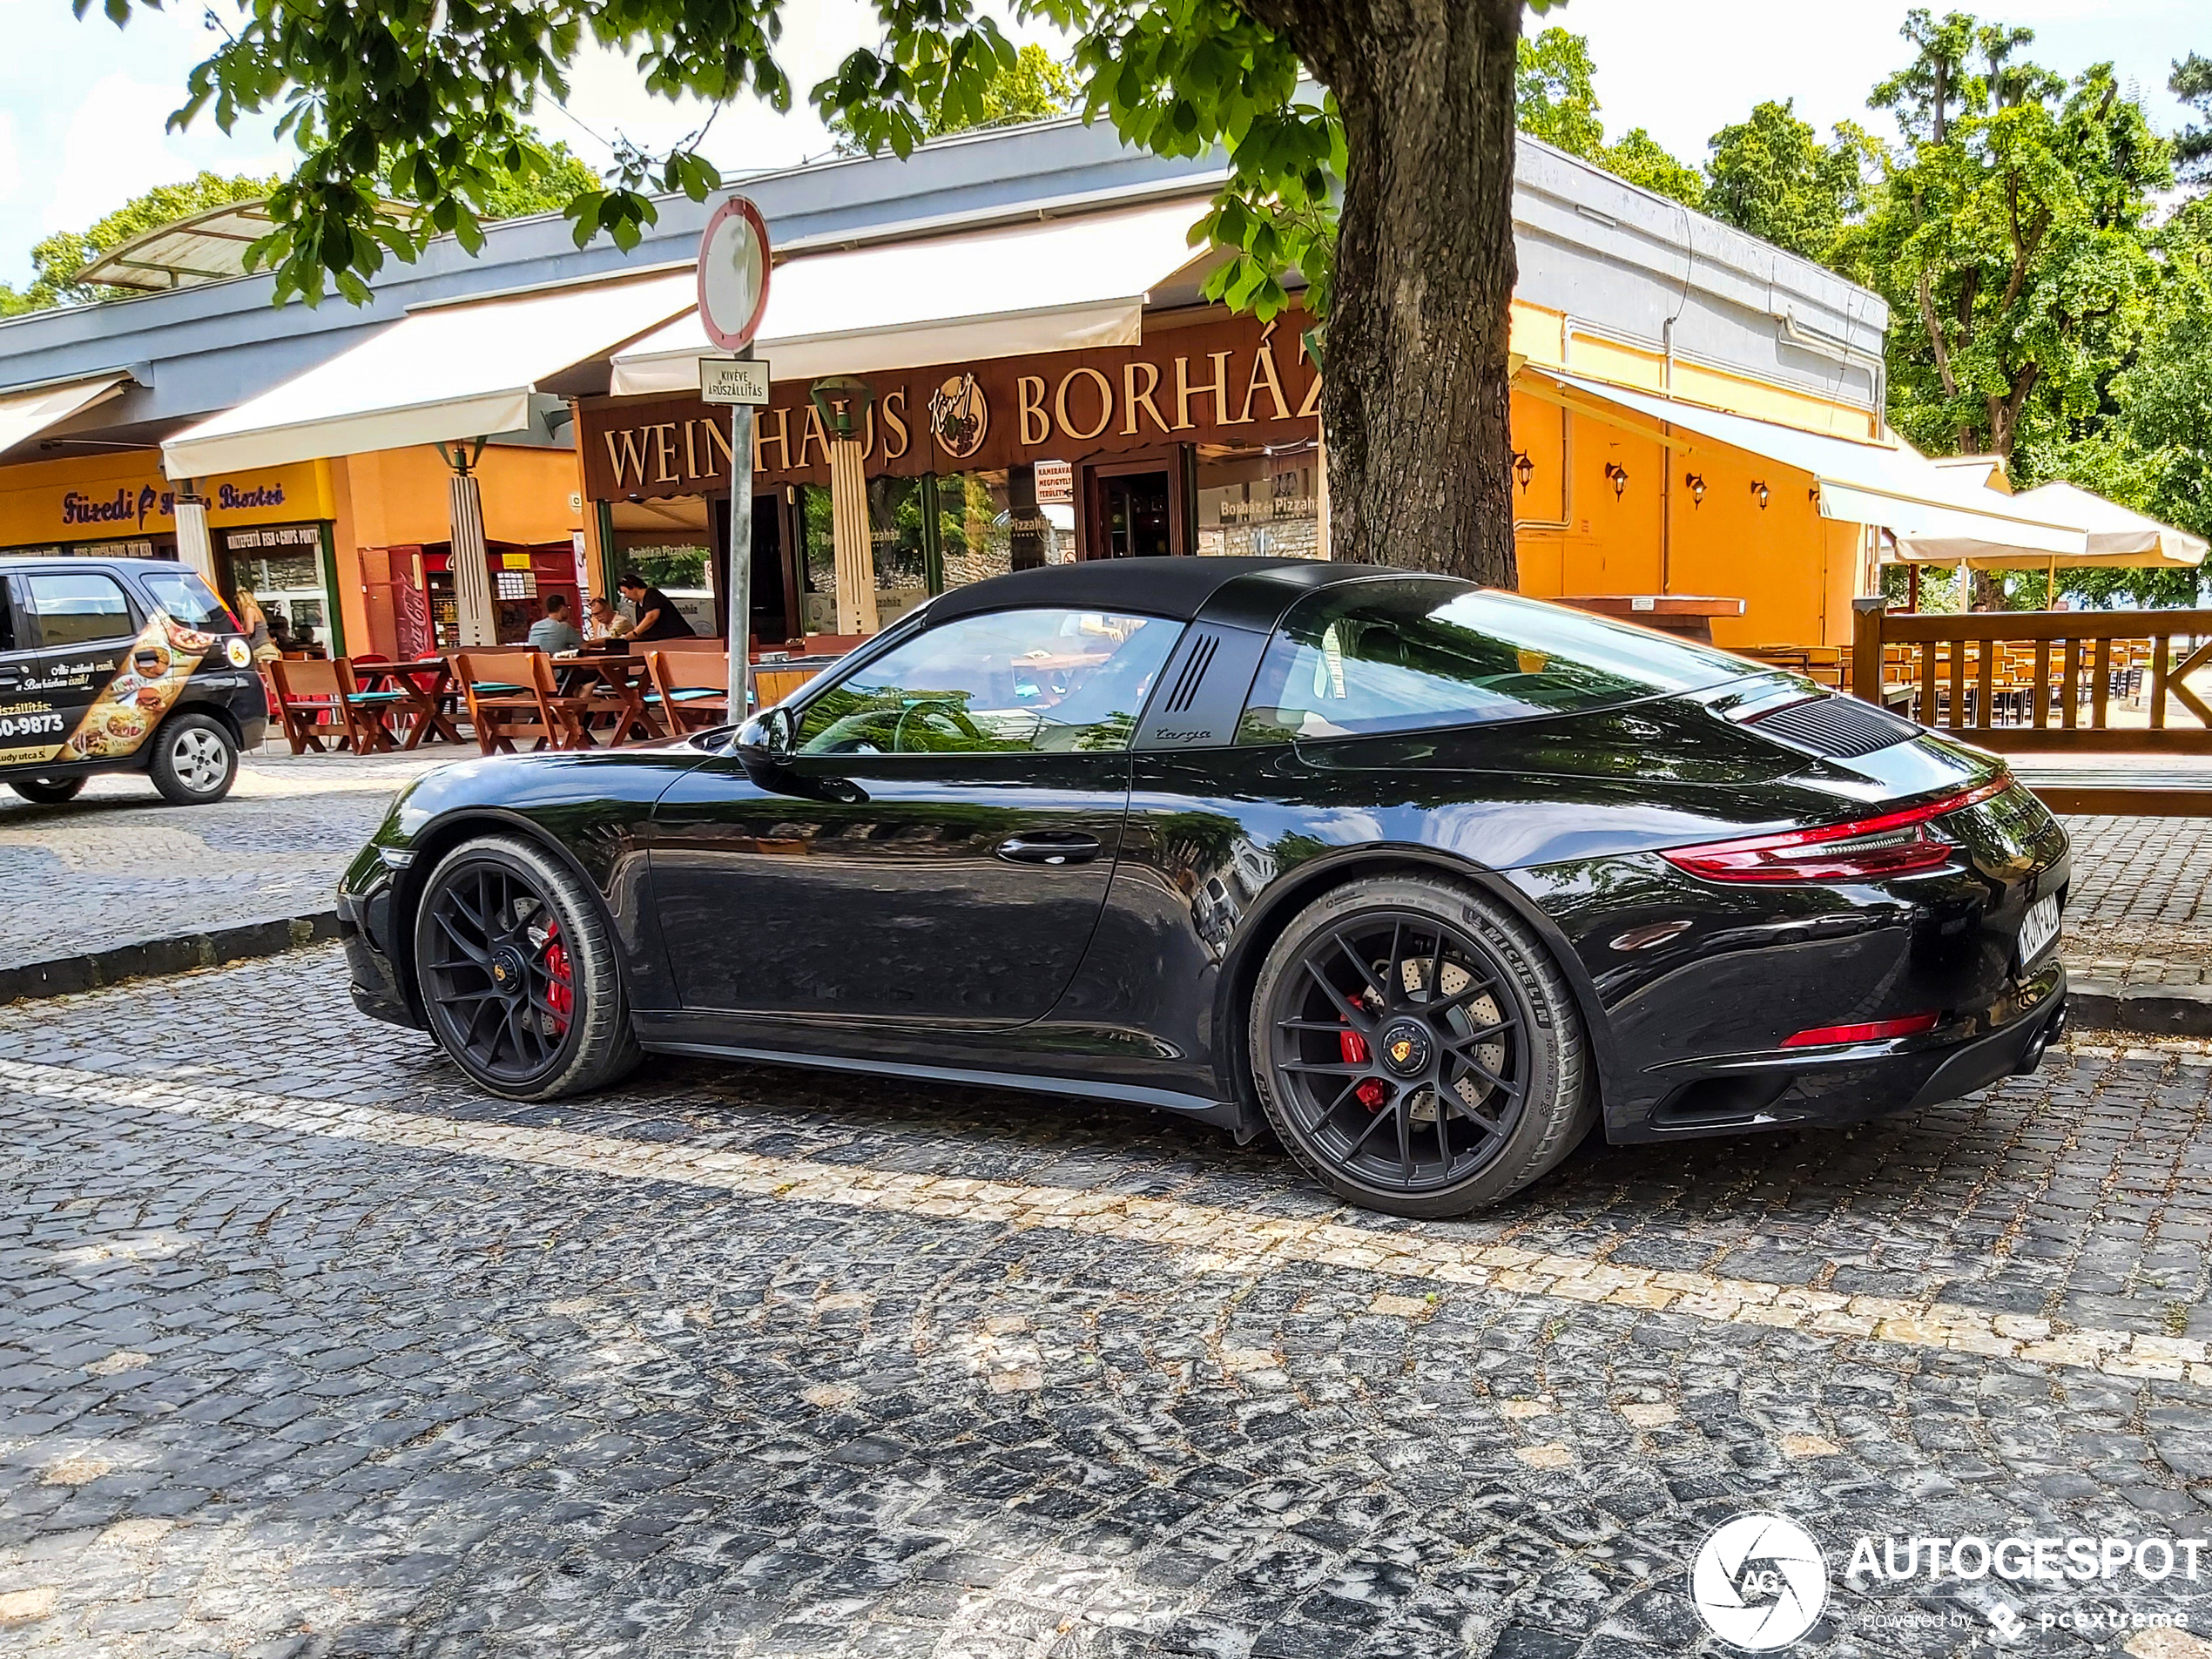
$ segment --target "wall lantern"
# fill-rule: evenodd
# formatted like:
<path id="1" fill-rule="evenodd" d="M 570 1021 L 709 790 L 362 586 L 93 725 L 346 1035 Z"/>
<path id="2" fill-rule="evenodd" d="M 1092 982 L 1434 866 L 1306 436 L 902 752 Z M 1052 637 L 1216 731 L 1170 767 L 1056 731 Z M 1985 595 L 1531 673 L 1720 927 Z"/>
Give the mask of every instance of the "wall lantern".
<path id="1" fill-rule="evenodd" d="M 1770 492 L 1767 484 L 1763 481 L 1756 481 L 1751 483 L 1750 489 L 1761 510 L 1764 510 L 1768 504 Z"/>
<path id="2" fill-rule="evenodd" d="M 856 442 L 861 437 L 864 418 L 873 401 L 873 391 L 867 382 L 851 376 L 837 375 L 817 381 L 809 388 L 809 395 L 826 435 L 833 441 Z"/>
<path id="3" fill-rule="evenodd" d="M 1627 469 L 1617 462 L 1608 462 L 1604 469 L 1604 475 L 1610 481 L 1617 502 L 1624 494 L 1629 483 L 1629 475 Z"/>
<path id="4" fill-rule="evenodd" d="M 1525 494 L 1529 486 L 1534 468 L 1533 459 L 1527 451 L 1514 450 L 1512 454 L 1512 468 L 1517 478 L 1521 490 Z"/>
<path id="5" fill-rule="evenodd" d="M 1683 482 L 1692 496 L 1694 508 L 1702 504 L 1703 496 L 1706 493 L 1707 486 L 1701 475 L 1695 473 L 1686 473 Z"/>

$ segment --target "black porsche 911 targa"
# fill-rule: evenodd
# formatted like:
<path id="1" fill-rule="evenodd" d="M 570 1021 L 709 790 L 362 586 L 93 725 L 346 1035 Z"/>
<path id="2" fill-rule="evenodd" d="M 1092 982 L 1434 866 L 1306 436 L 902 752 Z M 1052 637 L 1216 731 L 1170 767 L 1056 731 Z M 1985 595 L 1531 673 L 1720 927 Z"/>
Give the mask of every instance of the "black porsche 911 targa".
<path id="1" fill-rule="evenodd" d="M 2065 833 L 2000 762 L 1876 707 L 1710 648 L 1448 578 L 1313 562 L 1206 558 L 1090 563 L 1022 572 L 945 593 L 746 725 L 641 748 L 475 759 L 429 772 L 404 792 L 341 884 L 341 918 L 360 1008 L 431 1033 L 470 1078 L 502 1096 L 541 1100 L 610 1083 L 653 1051 L 1032 1089 L 1182 1111 L 1251 1138 L 1264 1121 L 1296 1158 L 1342 1197 L 1396 1214 L 1443 1217 L 1496 1202 L 1549 1170 L 1595 1123 L 1620 1143 L 1853 1120 L 1953 1098 L 2036 1062 L 2064 1021 L 2067 981 L 2055 948 L 2070 871 Z"/>

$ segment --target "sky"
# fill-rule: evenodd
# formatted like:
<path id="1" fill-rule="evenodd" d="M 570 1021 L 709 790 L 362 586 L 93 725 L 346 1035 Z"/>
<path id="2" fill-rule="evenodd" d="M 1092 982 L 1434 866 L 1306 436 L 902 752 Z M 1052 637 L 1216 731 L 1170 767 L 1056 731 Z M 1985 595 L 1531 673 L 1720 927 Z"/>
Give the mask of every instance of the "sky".
<path id="1" fill-rule="evenodd" d="M 0 281 L 25 282 L 32 243 L 58 229 L 82 228 L 143 190 L 210 168 L 227 173 L 288 171 L 287 152 L 259 121 L 225 136 L 205 117 L 185 134 L 165 132 L 165 118 L 182 101 L 187 72 L 216 43 L 203 0 L 171 0 L 164 11 L 138 10 L 120 31 L 98 14 L 77 21 L 67 0 L 0 0 L 8 51 L 0 57 Z M 1823 129 L 1848 118 L 1885 132 L 1885 120 L 1864 107 L 1868 87 L 1904 60 L 1898 30 L 1909 5 L 1885 0 L 1778 7 L 1770 0 L 1572 0 L 1527 24 L 1532 30 L 1555 23 L 1588 37 L 1608 134 L 1642 125 L 1683 159 L 1702 161 L 1709 136 L 1764 98 L 1794 98 L 1798 113 Z M 1981 14 L 2033 27 L 2037 60 L 2070 75 L 2101 59 L 2114 60 L 2122 83 L 2137 82 L 2161 129 L 2172 131 L 2183 113 L 2163 89 L 2172 59 L 2192 48 L 2212 54 L 2212 18 L 2201 0 L 2017 0 Z M 725 172 L 786 165 L 829 149 L 828 135 L 804 105 L 804 91 L 873 34 L 868 0 L 786 0 L 783 57 L 801 106 L 782 118 L 751 102 L 721 112 L 704 147 Z M 627 62 L 597 51 L 577 67 L 568 108 L 540 111 L 539 127 L 597 165 L 617 136 L 662 145 L 696 128 L 707 112 L 648 96 Z"/>

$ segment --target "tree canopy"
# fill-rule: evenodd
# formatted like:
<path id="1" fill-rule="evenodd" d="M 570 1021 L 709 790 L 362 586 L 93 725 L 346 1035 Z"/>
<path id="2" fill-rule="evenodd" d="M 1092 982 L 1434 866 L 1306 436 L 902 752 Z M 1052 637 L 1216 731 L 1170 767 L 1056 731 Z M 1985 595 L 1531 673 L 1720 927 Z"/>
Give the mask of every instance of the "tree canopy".
<path id="1" fill-rule="evenodd" d="M 2031 38 L 2027 30 L 1985 27 L 1958 13 L 1938 24 L 1917 11 L 1906 32 L 1920 47 L 1914 64 L 1877 87 L 1874 100 L 1895 110 L 1908 143 L 1885 158 L 1885 178 L 1865 220 L 1844 238 L 1838 253 L 1846 270 L 1881 291 L 1893 307 L 1889 346 L 1892 422 L 1922 447 L 2017 458 L 2039 473 L 2103 410 L 2112 379 L 2141 340 L 2158 276 L 2144 242 L 2154 193 L 2171 180 L 2168 145 L 2149 127 L 2140 103 L 2121 95 L 2109 64 L 2094 65 L 2068 84 L 2017 55 Z"/>
<path id="2" fill-rule="evenodd" d="M 1581 158 L 1596 163 L 1630 182 L 1696 207 L 1703 206 L 1706 181 L 1696 168 L 1673 157 L 1642 126 L 1632 129 L 1615 142 L 1608 144 L 1594 83 L 1595 66 L 1586 38 L 1555 25 L 1521 40 L 1516 68 L 1517 121 L 1520 130 Z"/>
<path id="3" fill-rule="evenodd" d="M 977 106 L 980 111 L 974 119 L 952 118 L 942 107 L 925 112 L 928 137 L 1049 118 L 1069 113 L 1078 97 L 1077 84 L 1070 71 L 1042 45 L 1033 43 L 1020 47 L 1011 65 L 997 66 L 981 89 Z M 861 153 L 867 148 L 851 130 L 850 123 L 840 115 L 830 124 L 840 152 Z"/>
<path id="4" fill-rule="evenodd" d="M 1867 170 L 1877 164 L 1878 145 L 1864 130 L 1848 123 L 1838 125 L 1833 142 L 1823 143 L 1811 125 L 1796 116 L 1793 101 L 1757 104 L 1745 120 L 1723 127 L 1710 141 L 1704 210 L 1765 240 L 1816 261 L 1829 261 L 1845 224 L 1864 212 Z"/>
<path id="5" fill-rule="evenodd" d="M 2200 119 L 2183 129 L 2174 138 L 2175 159 L 2182 179 L 2197 186 L 2212 185 L 2212 59 L 2194 51 L 2174 63 L 2168 86 Z"/>

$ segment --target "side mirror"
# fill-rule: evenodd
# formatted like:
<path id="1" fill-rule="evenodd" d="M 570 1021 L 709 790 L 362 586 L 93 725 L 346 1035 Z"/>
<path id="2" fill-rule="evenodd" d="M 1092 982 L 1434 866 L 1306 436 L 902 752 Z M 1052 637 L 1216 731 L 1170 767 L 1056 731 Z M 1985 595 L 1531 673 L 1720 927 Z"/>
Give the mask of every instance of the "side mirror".
<path id="1" fill-rule="evenodd" d="M 746 721 L 738 734 L 734 747 L 748 763 L 761 763 L 779 768 L 789 761 L 796 751 L 796 720 L 790 709 L 779 705 L 765 711 Z"/>

